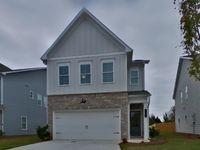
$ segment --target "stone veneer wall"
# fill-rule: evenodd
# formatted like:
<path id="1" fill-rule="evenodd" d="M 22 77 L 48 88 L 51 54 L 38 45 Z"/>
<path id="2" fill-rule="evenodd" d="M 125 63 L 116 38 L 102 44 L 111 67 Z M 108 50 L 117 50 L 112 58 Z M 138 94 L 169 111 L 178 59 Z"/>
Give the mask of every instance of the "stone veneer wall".
<path id="1" fill-rule="evenodd" d="M 85 94 L 78 94 L 62 95 L 58 95 L 48 96 L 48 119 L 51 132 L 52 132 L 52 125 L 53 111 L 62 110 L 72 110 L 91 109 L 117 109 L 115 108 L 121 109 L 121 133 L 122 139 L 125 138 L 129 139 L 128 138 L 128 93 L 126 92 L 116 92 L 112 93 L 105 93 Z M 86 100 L 86 101 L 85 105 L 80 103 L 82 98 Z"/>

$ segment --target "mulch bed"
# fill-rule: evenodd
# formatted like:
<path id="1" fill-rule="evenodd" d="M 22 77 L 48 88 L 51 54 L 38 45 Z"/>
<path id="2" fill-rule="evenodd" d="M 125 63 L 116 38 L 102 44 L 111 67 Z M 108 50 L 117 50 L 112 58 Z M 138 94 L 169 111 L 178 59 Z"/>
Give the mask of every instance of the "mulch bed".
<path id="1" fill-rule="evenodd" d="M 180 135 L 184 136 L 185 138 L 193 140 L 194 139 L 200 139 L 200 135 L 189 134 L 181 133 L 177 133 Z"/>
<path id="2" fill-rule="evenodd" d="M 161 145 L 167 143 L 167 140 L 163 138 L 164 139 L 153 139 L 149 141 L 151 142 L 148 142 L 144 143 L 146 142 L 136 143 L 128 143 L 130 142 L 126 143 L 122 143 L 124 142 L 120 143 L 121 144 L 119 145 L 124 144 L 132 146 L 139 146 L 152 145 Z"/>

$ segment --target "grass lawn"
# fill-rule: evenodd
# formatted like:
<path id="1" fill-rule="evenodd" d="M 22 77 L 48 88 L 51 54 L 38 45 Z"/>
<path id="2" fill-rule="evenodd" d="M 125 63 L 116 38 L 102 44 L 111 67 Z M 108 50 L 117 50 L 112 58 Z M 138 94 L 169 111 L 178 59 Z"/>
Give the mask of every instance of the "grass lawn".
<path id="1" fill-rule="evenodd" d="M 184 134 L 170 133 L 161 133 L 161 135 L 154 140 L 165 139 L 166 141 L 166 143 L 158 145 L 137 145 L 125 144 L 121 144 L 121 149 L 124 150 L 200 150 L 200 139 L 196 138 L 198 137 L 183 135 Z"/>
<path id="2" fill-rule="evenodd" d="M 35 143 L 40 142 L 40 139 L 36 136 L 13 136 L 9 137 L 0 137 L 0 150 L 3 150 L 16 147 L 26 145 Z"/>

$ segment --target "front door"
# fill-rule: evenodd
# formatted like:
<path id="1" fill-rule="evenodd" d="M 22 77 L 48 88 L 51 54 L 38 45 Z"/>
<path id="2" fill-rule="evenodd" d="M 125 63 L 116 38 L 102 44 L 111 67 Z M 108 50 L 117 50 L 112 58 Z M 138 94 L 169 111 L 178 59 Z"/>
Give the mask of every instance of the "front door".
<path id="1" fill-rule="evenodd" d="M 132 111 L 131 109 L 130 114 L 130 136 L 133 137 L 141 137 L 142 135 L 141 136 L 142 129 L 141 124 L 142 126 L 141 121 L 142 123 L 141 115 L 142 115 L 141 111 L 137 110 Z"/>

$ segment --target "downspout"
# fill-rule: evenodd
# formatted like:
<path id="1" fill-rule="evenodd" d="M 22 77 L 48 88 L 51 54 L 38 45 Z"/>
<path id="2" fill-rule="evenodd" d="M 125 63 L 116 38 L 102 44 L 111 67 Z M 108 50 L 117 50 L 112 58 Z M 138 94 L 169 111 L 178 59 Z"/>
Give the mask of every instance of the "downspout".
<path id="1" fill-rule="evenodd" d="M 1 81 L 1 86 L 0 84 L 1 88 L 1 103 L 0 103 L 3 107 L 4 101 L 4 91 L 3 87 L 4 89 L 3 82 L 3 77 L 4 76 L 0 75 Z M 2 115 L 1 120 L 2 118 L 1 123 L 1 128 L 4 133 L 4 111 L 2 108 Z"/>

